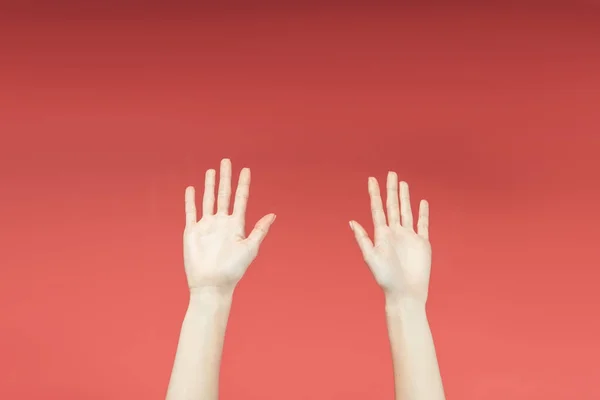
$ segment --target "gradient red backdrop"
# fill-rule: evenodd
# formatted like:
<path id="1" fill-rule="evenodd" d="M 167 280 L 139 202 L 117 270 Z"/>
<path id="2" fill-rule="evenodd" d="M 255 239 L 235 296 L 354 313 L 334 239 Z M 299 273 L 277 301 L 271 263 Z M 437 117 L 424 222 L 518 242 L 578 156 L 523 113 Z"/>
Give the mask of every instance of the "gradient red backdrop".
<path id="1" fill-rule="evenodd" d="M 232 3 L 219 9 L 142 7 L 126 9 L 66 7 L 62 7 L 6 8 L 0 28 L 0 96 L 1 260 L 0 397 L 8 399 L 162 399 L 165 393 L 187 299 L 182 261 L 183 195 L 186 184 L 202 185 L 203 171 L 229 156 L 237 173 L 243 165 L 253 168 L 248 224 L 270 211 L 279 215 L 258 257 L 237 291 L 227 333 L 222 370 L 222 399 L 392 399 L 393 381 L 382 297 L 360 255 L 346 221 L 355 219 L 370 227 L 366 181 L 370 174 L 382 179 L 390 168 L 411 184 L 414 208 L 421 197 L 430 200 L 434 259 L 429 314 L 449 400 L 599 399 L 600 358 L 598 222 L 600 155 L 600 10 L 590 2 L 517 5 L 514 1 L 487 7 L 445 3 L 399 9 L 354 4 L 343 7 L 246 7 Z"/>

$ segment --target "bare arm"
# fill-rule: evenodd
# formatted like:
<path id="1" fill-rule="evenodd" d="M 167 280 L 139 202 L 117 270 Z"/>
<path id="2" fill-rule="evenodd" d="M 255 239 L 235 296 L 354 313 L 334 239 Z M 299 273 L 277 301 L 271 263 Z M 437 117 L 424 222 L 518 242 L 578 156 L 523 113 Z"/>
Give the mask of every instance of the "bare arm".
<path id="1" fill-rule="evenodd" d="M 173 369 L 167 397 L 168 400 L 183 400 L 218 399 L 218 388 L 221 357 L 226 327 L 233 294 L 219 293 L 212 290 L 201 290 L 190 295 L 190 302 L 182 326 Z"/>
<path id="2" fill-rule="evenodd" d="M 394 369 L 396 399 L 403 400 L 418 400 L 422 399 L 441 400 L 445 399 L 443 387 L 433 340 L 426 313 L 424 304 L 408 300 L 386 300 L 386 311 L 389 337 L 391 346 Z"/>
<path id="3" fill-rule="evenodd" d="M 375 233 L 373 243 L 362 226 L 353 220 L 350 224 L 365 260 L 385 294 L 388 330 L 392 353 L 395 381 L 395 400 L 444 400 L 445 396 L 433 340 L 426 313 L 426 306 L 431 266 L 431 248 L 428 231 L 429 219 L 429 207 L 426 201 L 421 201 L 416 233 L 413 224 L 413 217 L 410 205 L 408 185 L 402 181 L 398 189 L 398 179 L 396 173 L 390 172 L 387 179 L 387 222 L 379 187 L 375 178 L 369 178 L 369 190 Z"/>
<path id="4" fill-rule="evenodd" d="M 216 214 L 214 210 L 215 196 L 215 170 L 208 170 L 206 174 L 202 213 L 202 218 L 198 222 L 195 201 L 195 190 L 191 187 L 186 188 L 186 227 L 184 233 L 184 264 L 190 291 L 190 301 L 182 326 L 174 364 L 167 394 L 167 400 L 217 400 L 221 357 L 226 328 L 235 287 L 258 252 L 259 247 L 275 217 L 272 213 L 260 219 L 249 236 L 245 237 L 245 214 L 250 182 L 250 169 L 243 169 L 238 183 L 233 211 L 228 213 L 231 194 L 231 162 L 225 158 L 221 163 Z"/>

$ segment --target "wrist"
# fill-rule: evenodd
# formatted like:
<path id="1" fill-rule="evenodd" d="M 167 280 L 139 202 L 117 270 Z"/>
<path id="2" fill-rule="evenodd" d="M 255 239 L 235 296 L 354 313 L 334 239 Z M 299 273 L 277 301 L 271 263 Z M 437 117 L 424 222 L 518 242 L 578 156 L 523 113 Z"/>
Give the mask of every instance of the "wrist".
<path id="1" fill-rule="evenodd" d="M 413 297 L 407 296 L 402 296 L 390 294 L 386 293 L 385 298 L 385 304 L 386 314 L 398 314 L 402 315 L 409 314 L 426 314 L 426 300 L 418 299 Z"/>
<path id="2" fill-rule="evenodd" d="M 190 302 L 193 303 L 197 302 L 206 303 L 229 304 L 232 300 L 234 288 L 225 287 L 205 286 L 200 287 L 196 287 L 190 288 Z"/>

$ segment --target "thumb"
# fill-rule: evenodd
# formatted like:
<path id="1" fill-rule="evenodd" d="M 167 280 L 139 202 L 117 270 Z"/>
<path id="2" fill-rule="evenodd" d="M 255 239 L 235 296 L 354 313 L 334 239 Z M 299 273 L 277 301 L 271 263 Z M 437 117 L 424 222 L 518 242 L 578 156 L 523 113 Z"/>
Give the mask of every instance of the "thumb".
<path id="1" fill-rule="evenodd" d="M 260 219 L 256 224 L 254 228 L 248 236 L 246 240 L 251 244 L 258 248 L 266 236 L 271 226 L 275 220 L 276 216 L 275 214 L 268 214 Z"/>
<path id="2" fill-rule="evenodd" d="M 367 259 L 374 246 L 371 240 L 365 230 L 358 222 L 354 221 L 350 221 L 349 224 L 355 235 L 355 238 L 364 258 Z"/>

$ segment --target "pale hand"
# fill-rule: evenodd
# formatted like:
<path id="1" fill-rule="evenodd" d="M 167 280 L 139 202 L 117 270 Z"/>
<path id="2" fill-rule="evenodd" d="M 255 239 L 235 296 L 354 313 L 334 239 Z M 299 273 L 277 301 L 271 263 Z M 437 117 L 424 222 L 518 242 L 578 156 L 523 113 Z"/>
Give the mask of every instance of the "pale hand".
<path id="1" fill-rule="evenodd" d="M 260 219 L 248 237 L 245 236 L 245 216 L 250 184 L 250 170 L 246 168 L 242 169 L 239 179 L 232 214 L 229 213 L 232 169 L 230 160 L 225 159 L 221 161 L 216 214 L 214 209 L 216 172 L 213 168 L 206 172 L 204 193 L 202 207 L 202 217 L 198 222 L 195 201 L 195 191 L 193 187 L 188 187 L 185 194 L 186 224 L 184 232 L 184 264 L 190 290 L 212 289 L 232 291 L 258 253 L 259 247 L 275 218 L 275 214 L 269 214 Z"/>
<path id="2" fill-rule="evenodd" d="M 419 209 L 419 216 L 416 233 L 413 226 L 413 217 L 411 209 L 408 185 L 404 182 L 398 183 L 397 173 L 389 172 L 387 179 L 387 223 L 379 187 L 376 178 L 369 178 L 368 186 L 374 225 L 374 242 L 370 240 L 364 228 L 355 221 L 350 221 L 350 226 L 355 234 L 356 239 L 365 260 L 372 272 L 377 282 L 385 292 L 386 296 L 395 299 L 410 299 L 425 303 L 427 299 L 431 266 L 431 248 L 428 231 L 429 219 L 429 207 L 427 201 L 422 200 Z"/>

